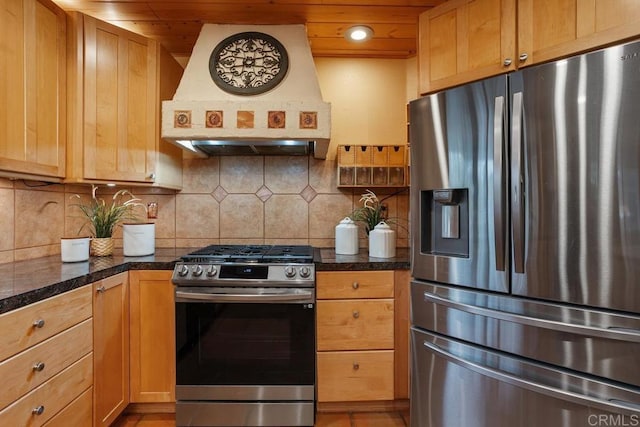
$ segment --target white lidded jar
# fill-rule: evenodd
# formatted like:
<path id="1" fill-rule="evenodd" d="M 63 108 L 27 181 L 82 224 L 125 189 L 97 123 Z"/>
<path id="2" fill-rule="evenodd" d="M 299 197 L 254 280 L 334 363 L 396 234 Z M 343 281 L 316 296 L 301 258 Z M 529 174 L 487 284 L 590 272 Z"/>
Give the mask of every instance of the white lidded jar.
<path id="1" fill-rule="evenodd" d="M 375 226 L 374 230 L 371 230 L 369 234 L 369 256 L 379 258 L 390 258 L 395 257 L 396 251 L 396 234 L 394 230 L 390 228 L 390 226 L 383 221 L 382 221 Z"/>
<path id="2" fill-rule="evenodd" d="M 358 228 L 354 221 L 350 217 L 345 217 L 335 228 L 335 253 L 345 255 L 354 255 L 358 254 Z"/>

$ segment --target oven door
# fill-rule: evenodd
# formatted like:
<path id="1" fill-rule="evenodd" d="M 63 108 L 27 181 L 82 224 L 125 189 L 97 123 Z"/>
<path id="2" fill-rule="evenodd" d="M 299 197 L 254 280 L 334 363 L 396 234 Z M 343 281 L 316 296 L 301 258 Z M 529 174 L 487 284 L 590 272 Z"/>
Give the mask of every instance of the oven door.
<path id="1" fill-rule="evenodd" d="M 314 289 L 260 288 L 178 288 L 176 290 L 176 378 L 177 382 L 176 393 L 177 400 L 271 401 L 314 400 L 315 368 L 315 322 Z"/>

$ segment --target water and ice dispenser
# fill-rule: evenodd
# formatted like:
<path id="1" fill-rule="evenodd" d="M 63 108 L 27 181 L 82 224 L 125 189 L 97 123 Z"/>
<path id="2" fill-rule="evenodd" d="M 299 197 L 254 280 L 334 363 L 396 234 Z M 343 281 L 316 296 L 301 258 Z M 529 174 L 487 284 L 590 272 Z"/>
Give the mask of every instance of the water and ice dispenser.
<path id="1" fill-rule="evenodd" d="M 469 210 L 468 189 L 446 189 L 424 190 L 421 193 L 421 252 L 436 255 L 469 257 Z"/>

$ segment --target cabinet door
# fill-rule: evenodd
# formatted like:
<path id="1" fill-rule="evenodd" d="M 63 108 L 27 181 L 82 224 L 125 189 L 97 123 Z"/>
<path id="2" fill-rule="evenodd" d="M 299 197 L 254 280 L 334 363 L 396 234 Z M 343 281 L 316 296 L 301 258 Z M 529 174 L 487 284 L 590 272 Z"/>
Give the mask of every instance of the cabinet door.
<path id="1" fill-rule="evenodd" d="M 175 402 L 175 320 L 174 289 L 171 280 L 171 271 L 130 271 L 131 333 L 131 376 L 131 402 Z"/>
<path id="2" fill-rule="evenodd" d="M 66 21 L 64 11 L 48 0 L 1 0 L 0 5 L 0 81 L 0 132 L 0 170 L 8 172 L 62 179 L 65 174 L 66 114 Z"/>
<path id="3" fill-rule="evenodd" d="M 125 408 L 129 402 L 129 308 L 128 273 L 121 273 L 94 283 L 94 318 L 93 322 L 94 328 L 94 426 L 109 426 Z"/>
<path id="4" fill-rule="evenodd" d="M 152 182 L 156 159 L 156 124 L 157 42 L 98 20 L 84 16 L 84 130 L 83 134 L 84 164 L 83 171 L 85 179 L 111 180 L 137 182 Z"/>
<path id="5" fill-rule="evenodd" d="M 423 94 L 466 82 L 506 72 L 515 68 L 515 29 L 516 15 L 515 0 L 452 0 L 421 14 L 419 20 L 419 90 Z"/>
<path id="6" fill-rule="evenodd" d="M 519 65 L 523 66 L 542 62 L 595 48 L 616 41 L 640 35 L 640 8 L 636 0 L 594 0 L 590 1 L 572 0 L 518 0 L 518 47 L 520 55 L 526 55 L 526 60 Z"/>
<path id="7" fill-rule="evenodd" d="M 161 138 L 161 105 L 163 100 L 171 100 L 176 91 L 184 70 L 171 54 L 160 46 L 158 55 L 159 71 L 159 87 L 156 118 L 157 145 L 157 162 L 155 184 L 163 188 L 182 189 L 182 168 L 183 150 L 177 146 Z"/>

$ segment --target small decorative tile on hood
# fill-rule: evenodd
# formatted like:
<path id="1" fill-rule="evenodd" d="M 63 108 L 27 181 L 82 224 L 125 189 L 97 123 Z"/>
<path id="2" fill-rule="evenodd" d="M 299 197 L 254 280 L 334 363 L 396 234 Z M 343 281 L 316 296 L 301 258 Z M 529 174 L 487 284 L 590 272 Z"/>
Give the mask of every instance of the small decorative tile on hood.
<path id="1" fill-rule="evenodd" d="M 208 110 L 206 113 L 206 128 L 223 128 L 223 111 L 219 110 L 212 111 Z"/>

